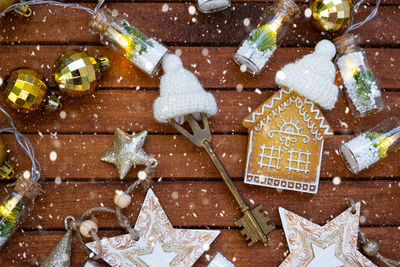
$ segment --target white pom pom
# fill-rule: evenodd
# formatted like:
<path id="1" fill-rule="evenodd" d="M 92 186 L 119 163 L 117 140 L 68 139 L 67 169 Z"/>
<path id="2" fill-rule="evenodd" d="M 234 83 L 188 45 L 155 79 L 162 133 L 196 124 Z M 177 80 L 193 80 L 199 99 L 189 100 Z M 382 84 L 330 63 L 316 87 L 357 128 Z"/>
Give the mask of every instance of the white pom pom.
<path id="1" fill-rule="evenodd" d="M 181 59 L 177 56 L 173 54 L 168 54 L 170 55 L 166 55 L 163 60 L 162 66 L 165 73 L 167 72 L 176 70 L 182 68 L 183 66 Z"/>
<path id="2" fill-rule="evenodd" d="M 281 70 L 277 72 L 276 75 L 276 81 L 282 81 L 286 79 L 286 74 L 282 71 Z"/>
<path id="3" fill-rule="evenodd" d="M 333 43 L 328 40 L 321 40 L 320 43 L 319 41 L 315 47 L 314 53 L 315 53 L 328 58 L 331 60 L 335 55 L 336 53 L 336 49 Z"/>
<path id="4" fill-rule="evenodd" d="M 127 207 L 130 205 L 131 201 L 131 196 L 122 191 L 116 190 L 114 197 L 114 203 L 122 209 Z"/>
<path id="5" fill-rule="evenodd" d="M 91 236 L 91 231 L 94 231 L 96 234 L 98 231 L 98 227 L 96 223 L 94 221 L 90 220 L 85 220 L 85 221 L 81 223 L 80 227 L 80 231 L 83 236 L 87 238 L 90 238 Z"/>

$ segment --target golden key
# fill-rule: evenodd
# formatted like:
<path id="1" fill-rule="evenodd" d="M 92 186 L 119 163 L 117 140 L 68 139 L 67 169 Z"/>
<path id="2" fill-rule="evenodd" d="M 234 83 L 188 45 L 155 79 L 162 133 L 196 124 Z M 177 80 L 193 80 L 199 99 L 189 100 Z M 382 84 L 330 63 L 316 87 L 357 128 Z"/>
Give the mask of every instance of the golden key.
<path id="1" fill-rule="evenodd" d="M 237 226 L 242 227 L 241 234 L 245 236 L 249 241 L 248 245 L 251 246 L 260 240 L 264 244 L 268 242 L 267 234 L 275 229 L 275 225 L 268 224 L 269 217 L 263 214 L 261 210 L 263 205 L 259 205 L 251 211 L 249 207 L 234 184 L 218 157 L 211 146 L 211 140 L 212 138 L 207 117 L 206 115 L 202 113 L 201 118 L 203 125 L 202 129 L 199 124 L 192 115 L 186 115 L 185 118 L 192 130 L 193 134 L 190 133 L 174 120 L 169 120 L 169 124 L 179 131 L 183 135 L 198 147 L 203 147 L 212 161 L 214 165 L 222 177 L 225 183 L 236 201 L 244 216 L 235 222 Z"/>

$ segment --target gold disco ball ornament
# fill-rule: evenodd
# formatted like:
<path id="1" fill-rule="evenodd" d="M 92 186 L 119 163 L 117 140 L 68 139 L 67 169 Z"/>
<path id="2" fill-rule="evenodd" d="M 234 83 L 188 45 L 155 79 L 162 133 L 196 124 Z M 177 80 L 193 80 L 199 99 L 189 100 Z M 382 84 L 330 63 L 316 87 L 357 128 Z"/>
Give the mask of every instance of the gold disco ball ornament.
<path id="1" fill-rule="evenodd" d="M 47 85 L 43 81 L 43 76 L 35 70 L 27 69 L 18 69 L 11 72 L 6 82 L 6 86 L 4 92 L 7 104 L 14 109 L 20 112 L 29 113 L 37 110 L 41 108 L 46 101 L 47 93 Z"/>
<path id="2" fill-rule="evenodd" d="M 101 73 L 106 71 L 110 68 L 110 63 L 108 59 L 104 57 L 91 57 L 85 52 L 69 51 L 58 59 L 55 66 L 55 80 L 58 85 L 60 90 L 71 96 L 80 96 L 88 94 L 94 91 L 98 85 L 98 79 L 100 79 Z"/>
<path id="3" fill-rule="evenodd" d="M 314 19 L 314 23 L 320 30 L 325 31 L 333 32 L 345 29 L 347 26 L 353 14 L 353 4 L 352 0 L 310 0 L 310 8 Z"/>

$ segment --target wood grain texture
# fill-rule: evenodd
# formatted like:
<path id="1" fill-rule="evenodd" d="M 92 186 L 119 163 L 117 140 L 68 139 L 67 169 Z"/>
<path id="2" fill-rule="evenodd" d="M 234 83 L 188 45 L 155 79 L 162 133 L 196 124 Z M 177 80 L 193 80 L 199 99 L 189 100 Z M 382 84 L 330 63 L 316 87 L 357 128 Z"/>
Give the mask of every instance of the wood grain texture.
<path id="1" fill-rule="evenodd" d="M 193 267 L 200 267 L 207 266 L 209 259 L 214 253 L 219 252 L 224 255 L 238 266 L 278 266 L 281 262 L 289 253 L 286 243 L 285 237 L 282 230 L 277 230 L 271 233 L 269 239 L 269 243 L 265 246 L 258 244 L 249 249 L 247 244 L 237 230 L 232 230 L 222 230 L 208 252 L 204 254 Z M 51 247 L 55 246 L 57 242 L 62 236 L 64 232 L 56 231 L 29 231 L 24 233 L 17 233 L 14 238 L 4 249 L 4 256 L 0 260 L 0 264 L 13 264 L 13 266 L 21 266 L 30 267 L 36 266 L 43 261 L 47 254 L 51 251 Z M 373 228 L 361 228 L 367 235 L 381 242 L 381 253 L 385 255 L 399 254 L 400 250 L 399 246 L 400 232 L 397 227 Z M 85 255 L 83 249 L 80 248 L 76 241 L 72 253 L 72 259 L 71 266 L 82 266 L 85 261 Z M 108 237 L 123 234 L 123 231 L 100 231 L 99 235 Z M 382 242 L 386 240 L 393 240 L 393 242 Z M 24 251 L 16 255 L 15 251 Z M 380 261 L 374 260 L 378 265 Z"/>
<path id="2" fill-rule="evenodd" d="M 233 47 L 182 47 L 171 47 L 171 51 L 181 50 L 184 66 L 196 74 L 205 88 L 214 89 L 235 89 L 239 84 L 245 89 L 267 89 L 276 88 L 275 73 L 285 65 L 294 61 L 311 52 L 311 48 L 281 48 L 276 51 L 269 64 L 261 75 L 254 76 L 242 72 L 232 58 L 237 48 Z M 0 67 L 0 77 L 5 79 L 11 70 L 23 67 L 30 67 L 42 72 L 52 88 L 56 86 L 53 77 L 53 66 L 59 56 L 71 49 L 87 51 L 90 55 L 105 55 L 111 60 L 111 70 L 103 76 L 100 82 L 101 88 L 141 89 L 156 89 L 160 86 L 158 77 L 152 79 L 139 71 L 125 59 L 117 54 L 112 49 L 102 46 L 37 46 L 33 45 L 27 46 L 8 46 L 0 46 L 0 59 L 2 63 Z M 399 90 L 400 76 L 400 49 L 367 49 L 368 58 L 378 80 L 380 87 L 390 90 Z M 208 56 L 203 55 L 203 49 L 207 49 Z"/>
<path id="3" fill-rule="evenodd" d="M 99 160 L 100 156 L 112 145 L 113 135 L 28 135 L 34 145 L 38 159 L 44 167 L 42 173 L 42 179 L 53 179 L 57 177 L 69 179 L 81 179 L 85 180 L 92 179 L 119 179 L 114 165 Z M 155 177 L 170 178 L 181 178 L 185 179 L 192 178 L 218 178 L 219 176 L 205 152 L 201 149 L 196 147 L 182 136 L 178 135 L 152 135 L 147 137 L 145 148 L 148 153 L 153 155 L 160 162 L 155 172 Z M 380 161 L 372 168 L 357 175 L 351 174 L 342 162 L 338 153 L 339 145 L 344 141 L 348 140 L 353 137 L 338 135 L 326 141 L 322 160 L 321 173 L 322 179 L 333 177 L 352 178 L 393 178 L 400 177 L 400 169 L 397 163 L 398 159 L 394 157 L 389 157 Z M 213 145 L 230 175 L 234 178 L 242 178 L 244 174 L 246 156 L 247 136 L 241 135 L 213 135 Z M 11 157 L 17 166 L 17 170 L 22 171 L 30 168 L 30 161 L 20 153 L 16 144 L 7 136 L 7 141 L 12 152 Z M 127 178 L 136 178 L 139 168 L 128 173 Z M 50 161 L 49 154 L 53 151 L 57 153 L 56 161 Z"/>
<path id="4" fill-rule="evenodd" d="M 344 180 L 336 187 L 331 180 L 321 181 L 319 191 L 317 195 L 304 194 L 288 191 L 279 192 L 275 189 L 242 184 L 241 180 L 236 182 L 244 197 L 253 206 L 261 204 L 273 223 L 280 226 L 281 224 L 277 207 L 283 207 L 301 215 L 319 224 L 324 224 L 332 216 L 339 215 L 346 207 L 346 198 L 350 197 L 357 201 L 362 201 L 362 226 L 396 225 L 400 219 L 397 208 L 400 203 L 400 187 L 397 182 L 386 180 L 381 181 L 373 180 L 356 181 Z M 166 180 L 154 181 L 152 187 L 160 202 L 173 225 L 185 227 L 235 227 L 234 221 L 240 217 L 240 213 L 222 180 L 217 179 L 212 181 L 201 180 L 197 181 L 190 180 L 180 181 Z M 85 210 L 95 206 L 103 205 L 109 207 L 114 207 L 113 198 L 115 190 L 122 190 L 127 188 L 127 182 L 111 181 L 98 182 L 94 180 L 85 182 L 64 180 L 58 185 L 53 182 L 42 183 L 45 193 L 37 199 L 36 208 L 26 220 L 22 227 L 32 229 L 62 229 L 64 217 L 71 215 L 79 218 Z M 133 193 L 134 197 L 131 206 L 127 208 L 125 213 L 134 224 L 145 196 L 143 192 L 137 190 Z M 113 228 L 118 227 L 117 221 L 111 216 L 99 217 L 99 225 L 104 228 Z"/>
<path id="5" fill-rule="evenodd" d="M 131 1 L 109 0 L 107 6 L 124 12 L 137 27 L 162 40 L 174 52 L 180 52 L 185 67 L 196 74 L 200 81 L 217 99 L 219 112 L 210 119 L 215 150 L 246 200 L 253 206 L 260 203 L 278 229 L 272 233 L 267 246 L 257 245 L 250 249 L 233 223 L 241 215 L 221 179 L 204 152 L 189 142 L 171 127 L 154 121 L 151 105 L 159 93 L 159 76 L 152 79 L 146 76 L 109 48 L 101 45 L 98 37 L 88 33 L 89 16 L 86 12 L 47 6 L 34 6 L 34 16 L 26 19 L 10 15 L 0 20 L 0 77 L 4 80 L 13 68 L 30 67 L 43 72 L 50 87 L 55 88 L 52 71 L 56 58 L 70 49 L 85 50 L 92 55 L 105 55 L 111 60 L 111 70 L 102 77 L 99 88 L 94 94 L 81 98 L 62 97 L 66 117 L 62 119 L 59 112 L 53 113 L 42 111 L 29 115 L 22 115 L 10 110 L 18 128 L 32 141 L 43 168 L 41 184 L 46 192 L 37 198 L 35 208 L 23 223 L 21 228 L 0 253 L 0 266 L 38 266 L 62 236 L 63 220 L 66 215 L 80 216 L 86 209 L 99 205 L 111 206 L 115 190 L 127 188 L 136 178 L 141 167 L 131 170 L 126 179 L 120 182 L 114 166 L 99 160 L 100 155 L 111 146 L 114 128 L 119 127 L 129 132 L 150 131 L 144 149 L 159 160 L 153 181 L 153 188 L 174 227 L 221 229 L 221 234 L 195 266 L 206 266 L 210 256 L 219 251 L 238 266 L 276 266 L 289 254 L 277 209 L 281 206 L 319 224 L 323 224 L 340 214 L 346 207 L 347 197 L 362 202 L 361 225 L 367 236 L 379 241 L 383 255 L 400 260 L 400 214 L 398 210 L 400 203 L 400 166 L 396 156 L 383 160 L 371 168 L 357 175 L 349 173 L 338 155 L 339 144 L 353 137 L 355 133 L 369 129 L 388 116 L 400 114 L 400 37 L 398 0 L 384 0 L 377 17 L 355 32 L 360 34 L 370 62 L 380 85 L 388 108 L 383 112 L 360 120 L 354 119 L 342 91 L 335 109 L 323 112 L 335 132 L 334 137 L 326 141 L 323 155 L 319 193 L 312 195 L 247 185 L 242 182 L 246 160 L 247 132 L 240 122 L 246 115 L 261 104 L 277 90 L 274 78 L 277 70 L 310 52 L 319 39 L 334 37 L 319 33 L 302 14 L 307 5 L 305 0 L 298 1 L 302 12 L 293 29 L 261 75 L 254 76 L 241 72 L 232 58 L 236 48 L 258 21 L 265 8 L 272 5 L 272 1 L 250 0 L 233 0 L 232 6 L 224 12 L 212 15 L 197 13 L 192 17 L 187 10 L 195 1 L 145 0 Z M 11 152 L 9 157 L 16 165 L 17 172 L 29 169 L 29 161 L 21 153 L 13 137 L 5 136 Z M 111 216 L 98 216 L 101 236 L 113 236 L 123 233 Z M 125 212 L 134 225 L 145 194 L 135 190 L 131 206 Z M 83 266 L 85 256 L 75 239 L 71 266 Z M 361 8 L 356 20 L 362 19 L 373 9 L 375 1 L 370 1 L 371 5 Z M 93 7 L 96 0 L 67 0 Z M 57 160 L 51 161 L 49 156 L 52 151 L 57 152 Z M 244 18 L 250 18 L 250 26 L 244 27 Z M 342 179 L 340 184 L 333 184 L 334 177 Z M 0 127 L 7 127 L 6 121 L 0 120 Z M 162 12 L 164 6 L 168 4 L 168 12 Z M 381 262 L 373 259 L 378 266 L 382 266 Z"/>
<path id="6" fill-rule="evenodd" d="M 179 3 L 169 3 L 169 12 L 162 12 L 163 3 L 111 3 L 106 6 L 127 14 L 134 25 L 153 36 L 157 37 L 167 44 L 205 45 L 219 46 L 223 45 L 236 46 L 245 38 L 253 27 L 258 24 L 260 16 L 270 4 L 250 2 L 251 3 L 235 3 L 227 10 L 218 14 L 217 16 L 198 13 L 194 16 L 188 13 L 189 4 Z M 99 43 L 98 37 L 88 33 L 88 25 L 90 16 L 87 12 L 79 10 L 72 10 L 55 7 L 40 6 L 35 8 L 35 15 L 28 19 L 9 17 L 3 20 L 4 28 L 2 34 L 2 42 L 33 43 Z M 353 33 L 360 33 L 363 38 L 365 45 L 380 46 L 385 45 L 398 46 L 400 42 L 400 27 L 386 27 L 390 25 L 397 25 L 400 19 L 399 10 L 394 6 L 382 6 L 379 11 L 379 15 L 371 23 L 367 23 L 362 29 L 358 29 Z M 303 15 L 306 5 L 301 4 L 301 17 L 296 20 L 296 27 L 288 35 L 285 41 L 285 46 L 314 46 L 317 41 L 321 39 L 321 34 Z M 358 14 L 360 19 L 366 17 L 373 7 L 361 8 Z M 242 21 L 246 18 L 250 18 L 250 26 L 244 26 Z"/>
<path id="7" fill-rule="evenodd" d="M 34 133 L 38 132 L 47 133 L 51 132 L 60 134 L 71 133 L 88 133 L 93 134 L 112 133 L 116 127 L 122 127 L 125 131 L 134 132 L 146 130 L 152 133 L 178 133 L 174 128 L 166 124 L 161 124 L 154 119 L 152 111 L 153 102 L 158 96 L 158 90 L 121 90 L 114 89 L 110 90 L 100 90 L 91 95 L 81 98 L 63 97 L 65 117 L 61 118 L 59 112 L 50 112 L 43 110 L 27 115 L 17 113 L 11 109 L 7 108 L 15 120 L 17 126 L 22 132 Z M 239 92 L 234 90 L 218 90 L 212 92 L 218 101 L 219 112 L 214 116 L 210 120 L 213 133 L 229 133 L 243 134 L 247 133 L 247 129 L 242 126 L 242 120 L 248 115 L 250 111 L 255 109 L 270 97 L 276 91 L 270 90 L 256 91 L 252 90 Z M 336 134 L 350 134 L 367 130 L 375 125 L 378 118 L 399 114 L 400 110 L 400 91 L 389 91 L 382 94 L 388 107 L 384 112 L 361 119 L 355 119 L 349 110 L 346 98 L 342 93 L 333 111 L 326 110 L 322 111 Z M 6 126 L 6 121 L 0 121 L 1 128 Z"/>

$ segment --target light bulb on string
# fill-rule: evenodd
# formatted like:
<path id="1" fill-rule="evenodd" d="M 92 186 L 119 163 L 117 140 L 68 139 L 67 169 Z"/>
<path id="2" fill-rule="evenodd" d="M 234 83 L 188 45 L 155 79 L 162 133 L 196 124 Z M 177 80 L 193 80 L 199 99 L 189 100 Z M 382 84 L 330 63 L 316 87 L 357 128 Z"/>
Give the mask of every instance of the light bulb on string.
<path id="1" fill-rule="evenodd" d="M 360 36 L 352 34 L 350 32 L 362 26 L 373 18 L 377 13 L 380 4 L 380 0 L 377 0 L 375 8 L 370 13 L 362 22 L 354 23 L 354 17 L 351 17 L 349 24 L 344 34 L 338 37 L 333 40 L 338 53 L 336 62 L 343 82 L 348 100 L 354 116 L 360 118 L 379 112 L 385 108 L 385 104 L 379 87 L 378 82 L 370 65 L 365 51 L 359 46 L 360 40 Z M 354 5 L 353 11 L 355 14 L 359 7 L 363 4 L 365 0 L 361 0 Z"/>
<path id="2" fill-rule="evenodd" d="M 0 250 L 8 239 L 16 230 L 21 222 L 21 220 L 28 209 L 33 207 L 34 199 L 41 191 L 40 186 L 37 182 L 40 178 L 41 168 L 40 164 L 35 157 L 34 149 L 28 138 L 27 138 L 17 130 L 13 121 L 9 114 L 0 105 L 0 111 L 4 114 L 10 125 L 9 128 L 0 129 L 0 133 L 9 133 L 13 134 L 24 154 L 30 158 L 32 164 L 30 172 L 31 176 L 27 179 L 20 175 L 16 182 L 12 191 L 0 205 Z"/>
<path id="3" fill-rule="evenodd" d="M 28 2 L 31 5 L 46 4 L 77 9 L 83 10 L 89 13 L 92 17 L 89 25 L 91 34 L 100 34 L 100 41 L 107 46 L 111 47 L 127 59 L 141 70 L 150 76 L 154 76 L 158 71 L 161 65 L 162 60 L 167 53 L 168 55 L 168 49 L 163 45 L 154 39 L 145 34 L 140 30 L 131 24 L 125 16 L 119 15 L 117 10 L 111 10 L 107 8 L 101 8 L 105 0 L 100 0 L 94 9 L 75 4 L 65 3 L 49 0 L 32 0 Z M 0 17 L 3 16 L 8 12 L 23 5 L 23 3 L 17 3 L 8 7 L 0 13 Z"/>

